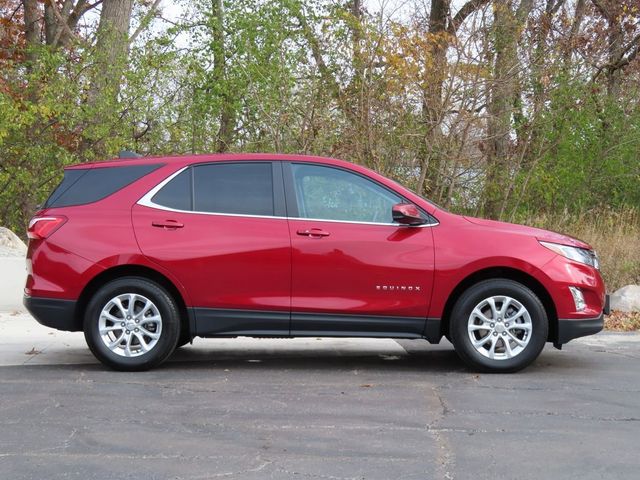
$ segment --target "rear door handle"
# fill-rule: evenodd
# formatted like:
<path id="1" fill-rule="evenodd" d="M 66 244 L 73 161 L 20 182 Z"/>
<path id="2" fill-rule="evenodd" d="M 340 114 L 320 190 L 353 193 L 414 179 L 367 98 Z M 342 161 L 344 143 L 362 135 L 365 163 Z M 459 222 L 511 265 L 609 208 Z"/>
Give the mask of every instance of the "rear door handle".
<path id="1" fill-rule="evenodd" d="M 319 228 L 312 228 L 310 229 L 302 230 L 302 229 L 297 231 L 297 234 L 303 236 L 308 236 L 313 238 L 317 238 L 326 237 L 330 235 L 330 233 Z"/>
<path id="2" fill-rule="evenodd" d="M 166 220 L 162 221 L 152 221 L 152 226 L 155 227 L 167 229 L 174 229 L 183 228 L 184 224 L 179 222 L 175 220 Z"/>

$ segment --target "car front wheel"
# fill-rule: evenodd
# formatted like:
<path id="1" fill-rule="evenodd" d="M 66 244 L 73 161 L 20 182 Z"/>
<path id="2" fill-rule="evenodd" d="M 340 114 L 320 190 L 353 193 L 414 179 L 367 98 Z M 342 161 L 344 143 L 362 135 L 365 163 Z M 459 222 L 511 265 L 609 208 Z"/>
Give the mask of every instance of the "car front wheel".
<path id="1" fill-rule="evenodd" d="M 503 373 L 519 371 L 532 363 L 542 351 L 548 335 L 548 319 L 544 306 L 532 290 L 517 282 L 506 279 L 492 279 L 480 282 L 466 290 L 460 297 L 453 308 L 450 319 L 450 336 L 457 353 L 466 364 L 476 371 Z"/>
<path id="2" fill-rule="evenodd" d="M 90 300 L 85 313 L 84 324 L 84 334 L 89 347 L 98 360 L 115 370 L 130 371 L 147 370 L 162 363 L 175 350 L 180 331 L 180 315 L 175 301 L 162 287 L 147 279 L 138 277 L 126 277 L 109 282 L 99 289 Z"/>

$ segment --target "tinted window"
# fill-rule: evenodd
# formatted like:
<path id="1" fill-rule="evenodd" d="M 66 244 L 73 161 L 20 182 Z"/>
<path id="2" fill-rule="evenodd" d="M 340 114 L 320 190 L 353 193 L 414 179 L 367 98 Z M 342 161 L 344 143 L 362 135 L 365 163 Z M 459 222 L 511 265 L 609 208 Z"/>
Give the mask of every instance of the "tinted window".
<path id="1" fill-rule="evenodd" d="M 87 173 L 88 169 L 74 169 L 72 170 L 65 170 L 63 179 L 50 195 L 43 207 L 46 208 L 53 206 L 54 202 L 65 192 L 82 176 Z"/>
<path id="2" fill-rule="evenodd" d="M 200 165 L 193 168 L 194 182 L 194 210 L 205 212 L 258 215 L 274 215 L 272 167 L 270 163 L 251 163 L 219 164 Z"/>
<path id="3" fill-rule="evenodd" d="M 162 165 L 136 165 L 132 166 L 87 168 L 67 170 L 61 183 L 54 191 L 46 202 L 43 208 L 62 207 L 92 203 L 105 198 L 129 184 L 160 167 Z"/>
<path id="4" fill-rule="evenodd" d="M 191 181 L 192 169 L 188 168 L 175 177 L 170 181 L 155 194 L 151 200 L 153 203 L 170 208 L 180 210 L 192 210 L 192 188 Z"/>
<path id="5" fill-rule="evenodd" d="M 401 197 L 381 186 L 359 175 L 339 169 L 314 165 L 294 164 L 292 165 L 299 216 L 305 218 L 384 223 L 393 223 L 392 206 L 402 201 Z"/>

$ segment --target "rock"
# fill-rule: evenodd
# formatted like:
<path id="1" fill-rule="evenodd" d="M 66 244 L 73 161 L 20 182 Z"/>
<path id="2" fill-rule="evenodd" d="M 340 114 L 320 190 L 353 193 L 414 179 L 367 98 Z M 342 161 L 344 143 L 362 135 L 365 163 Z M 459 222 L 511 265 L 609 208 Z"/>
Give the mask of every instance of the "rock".
<path id="1" fill-rule="evenodd" d="M 24 242 L 10 230 L 4 227 L 0 227 L 0 256 L 20 256 L 24 257 L 26 254 L 27 248 Z"/>
<path id="2" fill-rule="evenodd" d="M 628 285 L 619 289 L 610 296 L 610 306 L 612 310 L 616 310 L 624 312 L 631 312 L 640 311 L 640 285 Z"/>
<path id="3" fill-rule="evenodd" d="M 23 308 L 22 303 L 23 289 L 25 285 L 27 275 L 25 257 L 27 248 L 23 242 L 10 230 L 6 228 L 0 227 L 0 312 L 5 311 L 21 311 Z"/>

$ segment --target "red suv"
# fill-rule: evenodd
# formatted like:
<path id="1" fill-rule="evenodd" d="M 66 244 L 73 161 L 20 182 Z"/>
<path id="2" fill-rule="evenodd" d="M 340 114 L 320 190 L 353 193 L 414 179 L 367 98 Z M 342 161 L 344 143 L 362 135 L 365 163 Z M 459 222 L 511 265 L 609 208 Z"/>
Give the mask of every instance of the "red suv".
<path id="1" fill-rule="evenodd" d="M 571 339 L 601 331 L 608 304 L 596 254 L 589 245 L 564 235 L 524 226 L 454 215 L 373 171 L 343 161 L 317 157 L 264 154 L 221 155 L 124 159 L 68 167 L 63 180 L 29 224 L 28 275 L 23 303 L 41 324 L 62 330 L 83 331 L 90 349 L 101 362 L 118 370 L 144 370 L 160 364 L 178 347 L 197 337 L 291 337 L 308 336 L 425 339 L 434 344 L 446 335 L 462 359 L 474 369 L 491 372 L 514 372 L 530 364 L 549 341 L 559 348 Z"/>

